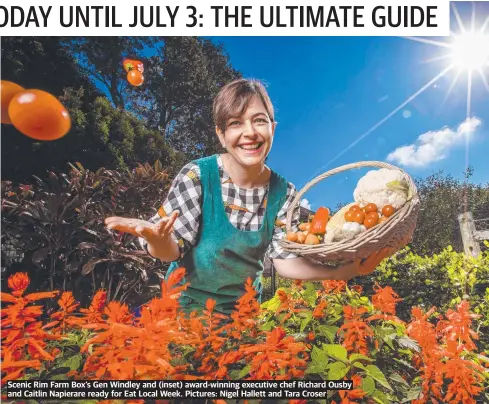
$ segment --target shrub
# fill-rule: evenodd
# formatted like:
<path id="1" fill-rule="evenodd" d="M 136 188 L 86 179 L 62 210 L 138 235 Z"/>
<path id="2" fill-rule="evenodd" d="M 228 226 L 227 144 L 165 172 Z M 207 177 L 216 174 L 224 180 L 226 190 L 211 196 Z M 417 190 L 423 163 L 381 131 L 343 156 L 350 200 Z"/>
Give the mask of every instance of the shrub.
<path id="1" fill-rule="evenodd" d="M 168 192 L 171 172 L 163 169 L 158 161 L 153 165 L 141 165 L 131 171 L 120 172 L 102 168 L 94 172 L 84 169 L 80 164 L 72 165 L 70 173 L 57 175 L 51 172 L 45 181 L 35 176 L 36 182 L 31 185 L 14 185 L 7 181 L 2 182 L 2 231 L 3 235 L 2 264 L 5 268 L 3 282 L 10 273 L 30 267 L 29 276 L 40 290 L 73 290 L 77 300 L 86 304 L 99 287 L 106 289 L 108 299 L 116 299 L 133 304 L 140 304 L 148 300 L 156 291 L 148 285 L 158 284 L 166 269 L 165 265 L 152 259 L 143 251 L 135 238 L 129 235 L 116 235 L 108 232 L 103 222 L 107 216 L 117 215 L 131 217 L 147 218 L 155 214 Z"/>

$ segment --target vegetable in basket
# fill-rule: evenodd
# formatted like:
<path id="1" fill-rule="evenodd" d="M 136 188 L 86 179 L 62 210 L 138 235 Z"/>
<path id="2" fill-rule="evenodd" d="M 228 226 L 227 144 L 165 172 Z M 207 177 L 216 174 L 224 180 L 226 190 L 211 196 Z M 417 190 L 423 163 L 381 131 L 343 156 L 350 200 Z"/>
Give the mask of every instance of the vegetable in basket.
<path id="1" fill-rule="evenodd" d="M 363 206 L 372 203 L 379 207 L 390 205 L 397 210 L 405 204 L 409 198 L 409 186 L 403 173 L 399 171 L 383 168 L 378 170 L 372 170 L 368 172 L 359 180 L 356 188 L 353 194 L 355 201 Z"/>

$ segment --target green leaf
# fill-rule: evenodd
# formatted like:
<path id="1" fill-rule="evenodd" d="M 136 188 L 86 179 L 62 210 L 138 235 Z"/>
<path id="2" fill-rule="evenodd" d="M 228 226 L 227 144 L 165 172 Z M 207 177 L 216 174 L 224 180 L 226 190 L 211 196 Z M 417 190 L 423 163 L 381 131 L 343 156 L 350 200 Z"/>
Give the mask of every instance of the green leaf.
<path id="1" fill-rule="evenodd" d="M 333 357 L 342 361 L 347 362 L 347 358 L 348 354 L 346 348 L 345 349 L 342 345 L 336 344 L 326 344 L 322 347 L 330 357 Z"/>
<path id="2" fill-rule="evenodd" d="M 323 373 L 327 366 L 323 367 L 313 364 L 310 364 L 305 371 L 306 374 L 319 374 Z"/>
<path id="3" fill-rule="evenodd" d="M 313 317 L 312 316 L 312 312 L 309 312 L 307 317 L 302 320 L 300 328 L 300 332 L 303 332 L 304 330 L 311 321 Z"/>
<path id="4" fill-rule="evenodd" d="M 396 190 L 401 191 L 407 194 L 409 189 L 409 187 L 406 181 L 402 180 L 403 181 L 396 180 L 394 181 L 392 181 L 386 184 L 386 187 L 391 190 Z"/>
<path id="5" fill-rule="evenodd" d="M 247 365 L 240 371 L 238 379 L 242 379 L 249 374 L 249 373 L 251 369 L 251 365 Z"/>
<path id="6" fill-rule="evenodd" d="M 360 362 L 356 361 L 358 362 L 354 362 L 353 365 L 353 366 L 363 370 L 366 371 L 367 371 L 366 367 Z"/>
<path id="7" fill-rule="evenodd" d="M 303 293 L 303 298 L 309 305 L 310 306 L 314 307 L 316 302 L 317 296 L 317 292 L 313 283 L 308 282 L 305 286 L 305 289 Z"/>
<path id="8" fill-rule="evenodd" d="M 241 371 L 237 369 L 234 369 L 229 371 L 229 376 L 231 380 L 238 380 L 240 379 L 240 375 L 239 377 Z"/>
<path id="9" fill-rule="evenodd" d="M 384 387 L 392 391 L 393 391 L 392 387 L 391 387 L 386 378 L 382 372 L 377 366 L 373 365 L 369 365 L 365 368 L 370 376 L 371 376 Z"/>
<path id="10" fill-rule="evenodd" d="M 390 348 L 394 350 L 393 342 L 392 341 L 396 338 L 397 334 L 395 333 L 391 334 L 389 334 L 385 336 L 384 336 L 383 340 Z"/>
<path id="11" fill-rule="evenodd" d="M 405 399 L 400 402 L 403 403 L 407 403 L 412 401 L 418 399 L 420 395 L 422 390 L 421 387 L 417 386 L 409 390 Z"/>
<path id="12" fill-rule="evenodd" d="M 273 312 L 276 312 L 278 308 L 279 308 L 281 303 L 279 298 L 276 296 L 274 296 L 274 297 L 267 301 L 261 304 L 261 308 L 266 309 Z"/>
<path id="13" fill-rule="evenodd" d="M 269 321 L 265 323 L 259 328 L 263 331 L 271 331 L 275 326 L 275 322 L 273 321 Z"/>
<path id="14" fill-rule="evenodd" d="M 324 370 L 326 369 L 329 361 L 328 354 L 327 356 L 326 352 L 316 346 L 314 346 L 311 353 L 311 356 L 313 364 L 318 366 L 319 367 Z"/>
<path id="15" fill-rule="evenodd" d="M 70 371 L 70 368 L 68 367 L 59 366 L 47 372 L 46 374 L 42 375 L 43 378 L 48 379 L 53 379 L 58 376 L 63 376 Z"/>
<path id="16" fill-rule="evenodd" d="M 409 388 L 410 386 L 399 374 L 394 372 L 389 377 L 389 379 L 402 385 L 405 387 Z"/>
<path id="17" fill-rule="evenodd" d="M 329 340 L 330 343 L 334 343 L 336 335 L 337 332 L 339 328 L 334 326 L 330 326 L 322 325 L 316 328 L 318 334 L 325 337 Z"/>
<path id="18" fill-rule="evenodd" d="M 374 360 L 364 355 L 356 353 L 352 353 L 354 354 L 351 354 L 349 359 L 351 363 L 352 362 L 353 362 L 361 360 L 365 360 L 371 362 Z"/>
<path id="19" fill-rule="evenodd" d="M 367 395 L 371 395 L 375 390 L 375 381 L 372 377 L 368 376 L 363 379 L 362 380 L 362 390 L 364 390 Z"/>
<path id="20" fill-rule="evenodd" d="M 395 361 L 403 365 L 404 366 L 413 370 L 416 370 L 412 365 L 404 360 L 395 358 L 391 358 Z"/>
<path id="21" fill-rule="evenodd" d="M 406 336 L 403 336 L 396 340 L 401 347 L 416 351 L 416 352 L 420 352 L 420 349 L 418 344 L 412 339 Z"/>
<path id="22" fill-rule="evenodd" d="M 386 395 L 382 392 L 378 390 L 375 390 L 372 396 L 374 400 L 378 403 L 383 404 L 390 404 L 391 402 Z"/>
<path id="23" fill-rule="evenodd" d="M 80 367 L 82 363 L 82 355 L 78 354 L 68 358 L 64 361 L 60 363 L 61 368 L 62 367 L 67 367 L 71 370 L 78 370 Z"/>
<path id="24" fill-rule="evenodd" d="M 328 373 L 328 380 L 341 380 L 347 374 L 350 369 L 349 365 L 348 367 L 342 362 L 334 362 L 329 366 Z"/>

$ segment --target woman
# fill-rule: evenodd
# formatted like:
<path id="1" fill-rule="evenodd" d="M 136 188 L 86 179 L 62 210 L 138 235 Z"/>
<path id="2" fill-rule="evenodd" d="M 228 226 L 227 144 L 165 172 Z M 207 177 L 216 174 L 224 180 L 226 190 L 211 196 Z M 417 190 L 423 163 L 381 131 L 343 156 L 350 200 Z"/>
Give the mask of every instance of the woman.
<path id="1" fill-rule="evenodd" d="M 358 261 L 336 268 L 324 267 L 309 260 L 284 251 L 278 243 L 284 234 L 283 225 L 287 211 L 297 192 L 293 185 L 266 166 L 265 160 L 272 146 L 276 125 L 273 106 L 263 85 L 257 81 L 240 79 L 230 83 L 223 87 L 215 99 L 213 109 L 217 135 L 227 153 L 199 159 L 185 166 L 174 180 L 166 201 L 155 216 L 149 221 L 116 217 L 106 218 L 106 226 L 111 229 L 129 233 L 141 238 L 143 245 L 151 256 L 171 264 L 168 273 L 179 267 L 185 267 L 187 272 L 185 280 L 191 284 L 179 299 L 182 307 L 189 310 L 203 308 L 208 297 L 216 300 L 216 310 L 228 314 L 233 310 L 237 299 L 244 293 L 244 284 L 247 278 L 257 279 L 263 269 L 263 262 L 266 255 L 272 260 L 278 274 L 286 278 L 306 280 L 349 279 L 357 275 L 369 273 L 392 251 L 382 251 L 372 255 L 362 262 Z M 293 231 L 297 231 L 298 209 L 294 216 Z"/>

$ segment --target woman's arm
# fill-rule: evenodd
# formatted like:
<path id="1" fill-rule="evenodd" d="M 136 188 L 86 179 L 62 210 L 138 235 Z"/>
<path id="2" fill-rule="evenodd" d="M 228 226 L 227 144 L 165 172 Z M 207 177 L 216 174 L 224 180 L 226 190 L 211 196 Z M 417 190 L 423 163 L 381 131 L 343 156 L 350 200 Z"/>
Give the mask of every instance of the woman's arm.
<path id="1" fill-rule="evenodd" d="M 109 229 L 131 234 L 137 237 L 144 238 L 147 250 L 152 256 L 166 262 L 176 261 L 180 255 L 179 247 L 173 236 L 173 226 L 178 216 L 178 212 L 173 212 L 170 216 L 161 218 L 157 223 L 154 223 L 139 219 L 126 218 L 120 217 L 109 217 L 105 219 L 105 224 Z"/>
<path id="2" fill-rule="evenodd" d="M 372 254 L 364 260 L 357 260 L 334 268 L 321 265 L 302 257 L 286 259 L 274 259 L 273 262 L 278 274 L 284 278 L 310 281 L 333 280 L 348 280 L 356 276 L 369 274 L 374 271 L 381 261 L 392 254 L 395 250 L 386 248 Z"/>

